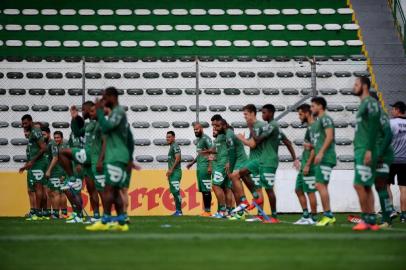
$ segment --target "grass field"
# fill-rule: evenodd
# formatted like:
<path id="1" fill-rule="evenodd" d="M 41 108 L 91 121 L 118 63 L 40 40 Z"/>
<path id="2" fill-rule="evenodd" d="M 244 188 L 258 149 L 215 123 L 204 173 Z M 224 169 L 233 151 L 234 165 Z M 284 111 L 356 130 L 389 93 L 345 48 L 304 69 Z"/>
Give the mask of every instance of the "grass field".
<path id="1" fill-rule="evenodd" d="M 66 224 L 62 221 L 45 221 L 29 222 L 21 218 L 0 218 L 0 269 L 107 269 L 174 269 L 322 269 L 406 269 L 406 224 L 395 223 L 393 228 L 382 231 L 356 233 L 351 231 L 351 224 L 347 223 L 345 215 L 339 215 L 337 225 L 330 227 L 322 228 L 292 225 L 291 222 L 297 219 L 299 215 L 281 215 L 282 224 L 268 224 L 241 222 L 195 217 L 133 217 L 130 231 L 126 233 L 116 232 L 86 232 L 81 224 Z"/>

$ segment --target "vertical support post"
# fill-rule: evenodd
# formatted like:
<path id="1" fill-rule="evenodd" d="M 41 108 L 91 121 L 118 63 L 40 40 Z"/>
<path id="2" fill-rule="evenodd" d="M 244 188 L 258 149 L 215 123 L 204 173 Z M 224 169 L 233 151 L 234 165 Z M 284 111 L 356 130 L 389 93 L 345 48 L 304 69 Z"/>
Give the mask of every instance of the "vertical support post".
<path id="1" fill-rule="evenodd" d="M 314 56 L 312 59 L 309 59 L 311 67 L 311 87 L 312 91 L 311 95 L 314 97 L 315 96 L 317 96 L 316 78 L 316 60 Z"/>
<path id="2" fill-rule="evenodd" d="M 85 102 L 86 98 L 86 83 L 85 76 L 86 70 L 85 61 L 85 57 L 82 57 L 82 104 L 79 105 L 81 105 Z"/>
<path id="3" fill-rule="evenodd" d="M 196 122 L 199 122 L 199 115 L 200 111 L 199 98 L 200 91 L 199 86 L 199 63 L 197 55 L 195 59 L 195 63 L 196 81 Z"/>

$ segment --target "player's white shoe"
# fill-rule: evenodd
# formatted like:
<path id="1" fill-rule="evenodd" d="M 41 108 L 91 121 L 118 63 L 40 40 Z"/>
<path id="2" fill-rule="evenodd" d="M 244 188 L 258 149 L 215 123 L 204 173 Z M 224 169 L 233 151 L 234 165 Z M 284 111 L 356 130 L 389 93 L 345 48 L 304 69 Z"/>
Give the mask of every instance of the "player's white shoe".
<path id="1" fill-rule="evenodd" d="M 83 223 L 83 219 L 80 217 L 75 213 L 71 214 L 74 216 L 70 219 L 66 221 L 66 223 L 71 224 L 79 223 Z"/>
<path id="2" fill-rule="evenodd" d="M 314 225 L 317 223 L 311 218 L 307 218 L 301 217 L 301 218 L 293 224 L 298 225 Z"/>
<path id="3" fill-rule="evenodd" d="M 238 206 L 231 211 L 232 214 L 240 212 L 245 210 L 248 206 L 248 204 L 244 203 L 240 203 Z"/>

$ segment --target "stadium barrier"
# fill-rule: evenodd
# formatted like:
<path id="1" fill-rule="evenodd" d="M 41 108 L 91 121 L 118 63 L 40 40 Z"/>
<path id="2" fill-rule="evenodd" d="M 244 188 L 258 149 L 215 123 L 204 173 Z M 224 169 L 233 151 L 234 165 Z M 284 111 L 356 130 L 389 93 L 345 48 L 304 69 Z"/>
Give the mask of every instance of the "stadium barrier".
<path id="1" fill-rule="evenodd" d="M 128 211 L 129 215 L 145 216 L 156 215 L 168 215 L 172 213 L 174 209 L 173 199 L 168 189 L 168 185 L 164 170 L 142 170 L 144 171 L 133 171 L 129 194 L 130 201 Z M 23 216 L 28 210 L 28 202 L 26 184 L 26 174 L 19 174 L 15 172 L 0 172 L 0 216 Z M 359 212 L 358 199 L 353 188 L 353 170 L 335 170 L 332 174 L 329 189 L 330 189 L 332 210 L 335 212 Z M 277 202 L 278 211 L 282 213 L 299 213 L 301 209 L 294 191 L 297 172 L 293 169 L 279 169 L 277 172 L 275 189 L 278 201 Z M 202 211 L 202 205 L 201 196 L 197 189 L 195 171 L 191 170 L 189 171 L 184 169 L 181 184 L 181 192 L 183 199 L 183 211 L 185 215 L 199 215 Z M 399 210 L 399 191 L 397 187 L 392 187 L 394 198 L 395 208 Z M 87 211 L 90 211 L 87 191 L 83 190 L 83 200 Z M 213 193 L 212 211 L 217 211 L 217 203 Z M 266 199 L 264 209 L 266 213 L 270 213 L 269 205 Z M 379 200 L 376 196 L 376 209 L 379 209 Z M 249 199 L 251 200 L 250 193 L 246 191 Z M 320 203 L 317 210 L 322 211 Z"/>

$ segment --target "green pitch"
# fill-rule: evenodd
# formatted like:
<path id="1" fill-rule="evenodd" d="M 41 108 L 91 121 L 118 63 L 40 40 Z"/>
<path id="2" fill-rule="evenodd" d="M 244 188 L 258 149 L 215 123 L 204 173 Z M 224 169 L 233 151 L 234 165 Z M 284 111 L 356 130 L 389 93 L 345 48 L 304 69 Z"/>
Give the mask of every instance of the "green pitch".
<path id="1" fill-rule="evenodd" d="M 356 233 L 351 231 L 351 225 L 345 221 L 346 215 L 339 215 L 336 226 L 323 228 L 298 226 L 288 223 L 296 220 L 300 215 L 282 215 L 281 219 L 286 223 L 278 224 L 266 224 L 230 221 L 196 217 L 132 217 L 130 233 L 89 233 L 84 230 L 84 225 L 66 224 L 62 221 L 46 221 L 28 222 L 20 218 L 0 218 L 0 269 L 44 269 L 105 269 L 109 267 L 113 269 L 178 269 L 247 269 L 361 269 L 405 269 L 406 263 L 405 243 L 406 239 L 406 224 L 395 223 L 393 228 L 377 232 Z"/>

